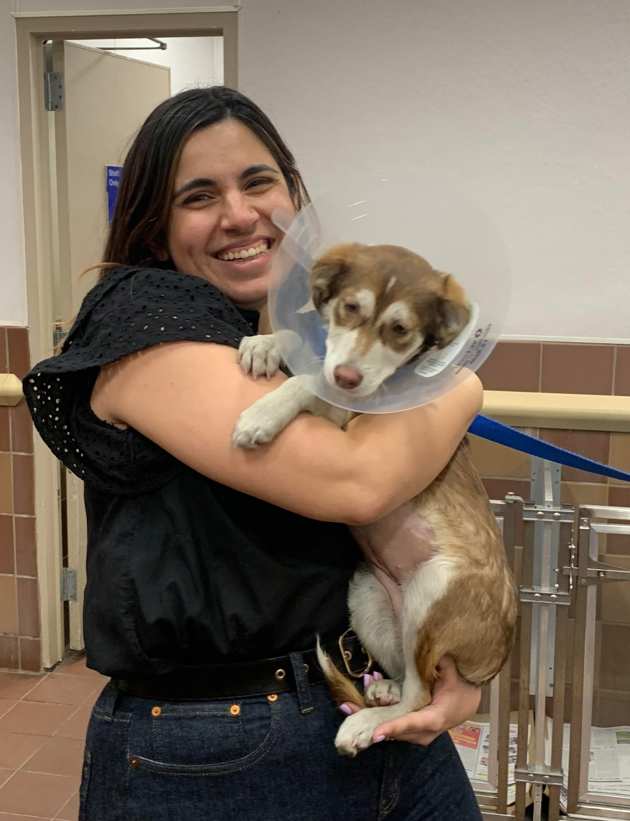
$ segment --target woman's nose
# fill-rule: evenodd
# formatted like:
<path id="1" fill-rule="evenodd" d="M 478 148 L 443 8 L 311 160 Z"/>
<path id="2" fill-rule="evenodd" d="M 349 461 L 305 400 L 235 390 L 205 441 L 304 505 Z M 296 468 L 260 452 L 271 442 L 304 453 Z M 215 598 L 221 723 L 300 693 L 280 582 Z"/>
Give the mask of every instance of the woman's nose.
<path id="1" fill-rule="evenodd" d="M 239 192 L 235 192 L 228 195 L 224 198 L 222 220 L 222 226 L 223 230 L 246 230 L 251 228 L 258 218 L 258 214 L 246 196 Z"/>

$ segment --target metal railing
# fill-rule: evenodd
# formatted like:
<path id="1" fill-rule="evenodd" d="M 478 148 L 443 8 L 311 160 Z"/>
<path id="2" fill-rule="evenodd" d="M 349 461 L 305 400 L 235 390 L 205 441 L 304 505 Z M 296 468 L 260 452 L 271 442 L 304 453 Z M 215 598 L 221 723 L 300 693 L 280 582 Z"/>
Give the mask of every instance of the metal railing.
<path id="1" fill-rule="evenodd" d="M 590 793 L 588 785 L 595 662 L 596 607 L 598 586 L 609 581 L 630 581 L 630 570 L 599 561 L 599 541 L 601 534 L 630 535 L 630 508 L 582 505 L 579 509 L 559 503 L 559 467 L 533 459 L 532 481 L 533 503 L 509 493 L 505 500 L 491 503 L 502 530 L 507 559 L 514 570 L 520 594 L 519 631 L 514 653 L 518 655 L 518 706 L 517 753 L 514 767 L 515 801 L 509 805 L 511 667 L 508 663 L 491 685 L 489 771 L 487 784 L 472 781 L 484 819 L 525 819 L 528 805 L 534 821 L 558 821 L 562 813 L 573 819 L 630 819 L 630 797 Z M 568 765 L 563 772 L 563 744 L 566 748 L 564 720 L 568 712 L 570 731 Z M 569 611 L 574 618 L 574 647 L 572 660 L 567 658 Z M 565 705 L 568 666 L 572 666 L 571 697 Z"/>

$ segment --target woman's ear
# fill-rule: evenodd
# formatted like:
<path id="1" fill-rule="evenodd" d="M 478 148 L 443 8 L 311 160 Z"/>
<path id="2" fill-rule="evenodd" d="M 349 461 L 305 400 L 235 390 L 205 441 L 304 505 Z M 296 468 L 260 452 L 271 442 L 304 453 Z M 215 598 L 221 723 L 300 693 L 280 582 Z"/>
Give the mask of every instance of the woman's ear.
<path id="1" fill-rule="evenodd" d="M 349 244 L 335 246 L 315 261 L 311 273 L 311 287 L 313 303 L 318 311 L 332 298 L 338 294 L 342 287 L 347 273 L 351 265 L 355 245 Z"/>

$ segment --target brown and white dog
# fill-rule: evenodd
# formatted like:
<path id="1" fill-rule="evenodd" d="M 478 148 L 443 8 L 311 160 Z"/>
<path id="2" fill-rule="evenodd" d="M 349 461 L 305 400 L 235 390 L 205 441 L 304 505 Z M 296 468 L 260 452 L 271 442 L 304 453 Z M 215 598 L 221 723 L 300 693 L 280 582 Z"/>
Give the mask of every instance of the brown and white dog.
<path id="1" fill-rule="evenodd" d="M 335 699 L 367 705 L 342 723 L 335 742 L 339 752 L 353 756 L 370 745 L 377 726 L 428 705 L 437 676 L 436 667 L 442 656 L 452 657 L 461 678 L 479 686 L 491 680 L 506 662 L 512 646 L 516 613 L 516 588 L 504 554 L 501 536 L 484 489 L 471 462 L 468 440 L 464 438 L 446 468 L 421 494 L 381 520 L 351 529 L 367 560 L 352 580 L 348 600 L 352 629 L 391 678 L 373 682 L 366 690 L 364 702 L 356 689 L 320 651 L 320 659 Z M 469 309 L 462 289 L 452 277 L 435 270 L 421 257 L 401 247 L 349 244 L 335 247 L 316 261 L 311 274 L 312 299 L 328 330 L 324 375 L 328 383 L 355 396 L 371 395 L 395 370 L 432 347 L 443 348 L 456 338 L 469 321 Z M 233 446 L 254 447 L 272 440 L 297 413 L 306 410 L 329 418 L 342 427 L 356 414 L 331 406 L 314 396 L 300 378 L 293 377 L 241 414 L 233 435 Z M 239 353 L 242 368 L 256 376 L 276 371 L 282 359 L 274 335 L 243 338 Z M 413 544 L 413 564 L 387 563 L 392 544 L 402 547 Z"/>

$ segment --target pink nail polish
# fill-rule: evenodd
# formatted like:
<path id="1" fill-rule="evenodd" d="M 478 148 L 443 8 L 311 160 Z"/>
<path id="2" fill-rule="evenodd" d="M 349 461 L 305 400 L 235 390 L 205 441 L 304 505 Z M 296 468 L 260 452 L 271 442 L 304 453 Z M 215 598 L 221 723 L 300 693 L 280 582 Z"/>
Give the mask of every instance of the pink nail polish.
<path id="1" fill-rule="evenodd" d="M 387 737 L 384 735 L 380 735 L 380 736 L 376 738 L 374 743 L 378 743 L 383 741 Z"/>
<path id="2" fill-rule="evenodd" d="M 350 707 L 346 704 L 341 704 L 343 705 L 340 705 L 339 709 L 347 715 L 351 715 L 352 711 Z"/>
<path id="3" fill-rule="evenodd" d="M 370 678 L 369 674 L 364 674 L 363 679 L 363 683 L 364 687 L 367 687 L 370 683 Z"/>

